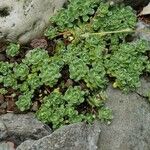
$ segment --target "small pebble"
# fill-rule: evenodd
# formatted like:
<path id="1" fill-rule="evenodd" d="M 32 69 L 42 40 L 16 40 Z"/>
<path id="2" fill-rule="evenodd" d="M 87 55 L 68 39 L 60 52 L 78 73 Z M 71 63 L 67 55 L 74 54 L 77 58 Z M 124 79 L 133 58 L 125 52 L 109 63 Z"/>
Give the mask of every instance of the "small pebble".
<path id="1" fill-rule="evenodd" d="M 33 102 L 32 111 L 37 111 L 39 107 L 38 101 L 35 101 L 34 104 Z"/>
<path id="2" fill-rule="evenodd" d="M 46 49 L 48 45 L 47 41 L 43 38 L 39 39 L 36 39 L 32 40 L 30 44 L 32 47 L 33 48 L 41 48 Z"/>
<path id="3" fill-rule="evenodd" d="M 65 84 L 66 87 L 68 87 L 73 85 L 73 81 L 70 79 L 69 78 Z"/>

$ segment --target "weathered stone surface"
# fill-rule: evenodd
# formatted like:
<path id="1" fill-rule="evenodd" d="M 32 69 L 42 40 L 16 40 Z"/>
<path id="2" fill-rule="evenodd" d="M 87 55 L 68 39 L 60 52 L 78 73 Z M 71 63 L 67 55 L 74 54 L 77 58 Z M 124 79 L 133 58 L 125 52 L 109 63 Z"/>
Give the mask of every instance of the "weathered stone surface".
<path id="1" fill-rule="evenodd" d="M 112 109 L 114 116 L 114 118 L 112 122 L 109 126 L 103 124 L 101 127 L 101 136 L 99 142 L 99 150 L 150 150 L 150 105 L 147 100 L 135 93 L 131 93 L 125 94 L 120 91 L 121 90 L 113 89 L 110 85 L 107 91 L 109 99 L 107 103 L 108 107 Z M 147 83 L 142 81 L 142 85 Z M 140 90 L 142 94 L 144 90 Z M 145 87 L 149 87 L 145 85 L 143 88 Z"/>
<path id="2" fill-rule="evenodd" d="M 85 123 L 79 123 L 67 126 L 64 127 L 57 130 L 53 133 L 52 134 L 41 139 L 33 142 L 27 141 L 21 144 L 17 149 L 18 150 L 98 150 L 97 147 L 97 142 L 99 138 L 100 132 L 100 127 L 97 121 L 96 123 L 95 121 L 94 125 L 88 125 Z M 30 143 L 30 147 L 29 145 Z"/>
<path id="3" fill-rule="evenodd" d="M 137 90 L 136 92 L 140 95 L 144 97 L 148 94 L 149 91 L 150 93 L 150 78 L 142 78 L 141 81 L 141 85 Z"/>
<path id="4" fill-rule="evenodd" d="M 23 142 L 17 149 L 26 150 L 30 149 L 31 147 L 35 142 L 34 140 L 27 140 Z"/>
<path id="5" fill-rule="evenodd" d="M 146 40 L 150 42 L 150 33 L 149 32 L 150 28 L 150 24 L 147 24 L 142 21 L 139 21 L 137 24 L 137 30 L 136 28 L 137 31 L 135 35 L 136 35 L 136 37 Z"/>
<path id="6" fill-rule="evenodd" d="M 0 142 L 0 150 L 15 150 L 15 147 L 14 143 L 10 142 Z"/>
<path id="7" fill-rule="evenodd" d="M 50 128 L 46 126 L 35 118 L 35 117 L 32 113 L 24 114 L 15 114 L 7 113 L 9 114 L 1 115 L 0 118 L 0 141 L 12 141 L 17 145 L 26 140 L 31 139 L 36 140 L 48 135 L 51 133 L 51 129 Z"/>
<path id="8" fill-rule="evenodd" d="M 49 19 L 56 11 L 57 10 L 61 8 L 66 0 L 1 0 L 0 3 L 0 40 L 14 41 L 18 41 L 22 43 L 25 43 L 34 38 L 40 36 L 43 32 L 43 31 L 49 23 Z"/>
<path id="9" fill-rule="evenodd" d="M 150 88 L 149 79 L 141 78 L 141 87 L 135 92 L 126 94 L 121 91 L 117 89 L 112 88 L 110 85 L 107 90 L 108 97 L 107 106 L 112 109 L 114 118 L 111 124 L 109 125 L 98 123 L 92 127 L 85 125 L 84 123 L 67 126 L 63 128 L 57 130 L 52 134 L 41 139 L 36 141 L 26 141 L 19 146 L 16 150 L 62 150 L 60 149 L 67 150 L 96 150 L 96 144 L 97 146 L 97 150 L 149 150 L 150 148 L 150 109 L 150 105 L 147 100 L 139 95 L 144 95 Z M 99 138 L 99 132 L 101 128 L 101 133 Z M 98 138 L 99 140 L 97 145 Z"/>
<path id="10" fill-rule="evenodd" d="M 7 136 L 7 129 L 5 125 L 1 120 L 0 122 L 0 140 L 3 139 L 5 139 Z"/>

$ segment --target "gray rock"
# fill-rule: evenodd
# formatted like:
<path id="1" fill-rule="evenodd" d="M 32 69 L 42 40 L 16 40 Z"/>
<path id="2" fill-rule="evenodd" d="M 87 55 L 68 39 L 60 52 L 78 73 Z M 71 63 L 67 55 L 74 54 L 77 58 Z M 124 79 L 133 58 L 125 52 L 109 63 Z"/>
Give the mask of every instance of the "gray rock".
<path id="1" fill-rule="evenodd" d="M 140 95 L 144 97 L 147 96 L 148 92 L 150 92 L 150 78 L 144 78 L 146 79 L 142 78 L 141 81 L 141 85 L 137 90 L 136 92 Z"/>
<path id="2" fill-rule="evenodd" d="M 21 43 L 26 43 L 30 40 L 41 35 L 46 27 L 49 23 L 49 20 L 50 16 L 54 15 L 57 10 L 61 8 L 66 0 L 5 0 L 1 0 L 0 3 L 0 40 L 15 41 L 13 42 L 18 41 Z"/>
<path id="3" fill-rule="evenodd" d="M 7 128 L 5 124 L 3 123 L 5 122 L 0 121 L 0 139 L 5 139 L 7 136 Z"/>
<path id="4" fill-rule="evenodd" d="M 97 142 L 99 138 L 100 132 L 100 127 L 97 121 L 96 123 L 95 121 L 94 125 L 88 125 L 85 123 L 79 123 L 67 126 L 64 127 L 57 130 L 53 133 L 52 134 L 41 139 L 33 142 L 27 141 L 26 142 L 21 144 L 17 149 L 18 150 L 97 150 Z M 30 143 L 30 148 L 28 144 L 28 143 Z"/>
<path id="5" fill-rule="evenodd" d="M 27 140 L 23 142 L 17 149 L 26 150 L 30 149 L 31 147 L 35 142 L 34 140 Z"/>
<path id="6" fill-rule="evenodd" d="M 101 127 L 101 136 L 99 142 L 99 149 L 102 150 L 150 150 L 150 105 L 147 100 L 135 93 L 129 93 L 125 94 L 120 91 L 121 90 L 113 89 L 110 85 L 107 90 L 108 95 L 109 99 L 107 103 L 108 107 L 112 109 L 114 116 L 114 118 L 112 122 L 109 126 L 104 124 Z"/>
<path id="7" fill-rule="evenodd" d="M 15 150 L 15 147 L 14 143 L 10 142 L 0 142 L 0 150 Z"/>
<path id="8" fill-rule="evenodd" d="M 150 32 L 149 34 L 150 29 L 150 25 L 145 23 L 145 22 L 139 20 L 137 24 L 137 30 L 136 28 L 137 31 L 135 35 L 137 37 L 141 39 L 142 39 L 146 40 L 150 42 Z"/>
<path id="9" fill-rule="evenodd" d="M 7 113 L 9 114 L 1 115 L 0 118 L 0 141 L 12 141 L 17 145 L 18 145 L 22 142 L 26 140 L 31 139 L 36 140 L 48 135 L 51 133 L 51 129 L 47 127 L 42 123 L 35 118 L 35 115 L 31 114 L 33 113 L 23 114 L 17 114 Z"/>

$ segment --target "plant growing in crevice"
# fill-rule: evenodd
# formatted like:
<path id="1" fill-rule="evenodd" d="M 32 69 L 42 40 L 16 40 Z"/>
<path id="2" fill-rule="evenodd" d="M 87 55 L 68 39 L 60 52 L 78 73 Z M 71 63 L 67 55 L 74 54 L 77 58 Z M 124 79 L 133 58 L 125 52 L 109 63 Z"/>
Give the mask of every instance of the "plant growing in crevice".
<path id="1" fill-rule="evenodd" d="M 147 61 L 146 50 L 147 52 L 149 46 L 145 41 L 141 40 L 130 42 L 126 42 L 126 37 L 132 34 L 136 25 L 136 16 L 133 10 L 129 6 L 111 5 L 100 0 L 69 0 L 68 7 L 64 8 L 51 18 L 51 26 L 45 31 L 45 35 L 56 44 L 54 53 L 51 57 L 46 50 L 38 48 L 29 51 L 21 63 L 16 63 L 0 62 L 0 81 L 6 89 L 10 87 L 20 92 L 16 104 L 21 111 L 29 110 L 32 104 L 32 100 L 40 98 L 41 107 L 36 114 L 38 118 L 44 122 L 52 125 L 54 129 L 66 124 L 84 121 L 91 123 L 95 119 L 99 119 L 103 121 L 110 121 L 112 118 L 111 112 L 105 105 L 106 97 L 104 91 L 111 77 L 115 80 L 113 86 L 121 89 L 125 91 L 133 90 L 140 85 L 139 79 L 145 69 L 150 70 Z M 8 54 L 11 56 L 16 56 L 14 50 Z M 72 82 L 71 84 L 65 84 L 68 80 Z M 46 93 L 44 89 L 48 89 Z"/>

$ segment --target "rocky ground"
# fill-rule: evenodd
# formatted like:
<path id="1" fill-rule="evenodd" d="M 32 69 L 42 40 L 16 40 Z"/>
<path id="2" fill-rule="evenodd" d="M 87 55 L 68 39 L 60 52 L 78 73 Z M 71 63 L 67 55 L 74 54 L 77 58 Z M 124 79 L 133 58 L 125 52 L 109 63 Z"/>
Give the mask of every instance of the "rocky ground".
<path id="1" fill-rule="evenodd" d="M 5 113 L 8 113 L 0 116 L 0 150 L 73 150 L 150 150 L 150 105 L 149 101 L 145 96 L 146 92 L 150 90 L 150 77 L 143 77 L 141 80 L 141 87 L 135 92 L 127 94 L 123 93 L 119 90 L 112 88 L 111 83 L 107 90 L 108 99 L 107 102 L 107 106 L 112 109 L 114 118 L 110 125 L 95 121 L 93 125 L 88 125 L 84 123 L 78 123 L 63 127 L 53 132 L 50 127 L 38 121 L 32 113 L 22 114 L 13 114 L 11 109 L 7 109 L 9 105 L 13 109 L 14 104 L 11 100 L 7 101 L 0 94 L 0 108 L 4 107 Z M 37 38 L 48 24 L 49 16 L 54 14 L 56 10 L 61 7 L 65 0 L 55 0 L 53 4 L 48 5 L 50 1 L 46 1 L 35 0 L 26 0 L 23 6 L 22 3 L 15 0 L 6 0 L 0 2 L 0 6 L 4 6 L 9 8 L 13 7 L 12 11 L 8 10 L 8 17 L 1 16 L 1 10 L 0 13 L 0 37 L 1 41 L 6 40 L 18 41 L 22 43 L 26 43 L 32 39 Z M 148 0 L 133 0 L 131 1 L 125 0 L 125 3 L 129 4 L 136 8 L 140 6 L 145 5 L 150 1 Z M 150 28 L 147 16 L 144 18 L 140 18 L 137 29 L 146 28 Z M 150 41 L 150 34 L 137 32 L 136 37 L 140 37 Z M 37 46 L 39 43 L 38 39 L 31 42 L 31 47 Z M 44 41 L 42 43 L 45 47 Z M 13 18 L 17 20 L 9 19 Z M 37 14 L 37 9 L 39 10 Z"/>
<path id="2" fill-rule="evenodd" d="M 109 94 L 109 99 L 107 103 L 108 107 L 112 109 L 114 114 L 114 118 L 110 126 L 104 125 L 101 126 L 101 130 L 102 130 L 99 142 L 99 149 L 106 150 L 149 150 L 150 148 L 150 139 L 149 141 L 150 134 L 150 130 L 149 126 L 150 122 L 150 105 L 147 99 L 146 99 L 142 96 L 145 95 L 145 91 L 148 91 L 150 88 L 150 83 L 145 79 L 141 79 L 142 85 L 140 89 L 136 92 L 128 94 L 124 94 L 118 90 L 114 89 L 110 86 L 107 90 L 108 96 Z"/>
<path id="3" fill-rule="evenodd" d="M 148 100 L 144 97 L 145 93 L 150 89 L 150 84 L 147 79 L 141 79 L 142 86 L 136 92 L 128 94 L 124 94 L 119 90 L 115 89 L 110 85 L 107 90 L 108 97 L 107 106 L 112 109 L 114 118 L 111 124 L 109 125 L 97 121 L 92 125 L 88 125 L 84 123 L 79 123 L 63 127 L 53 132 L 51 130 L 49 127 L 36 120 L 33 114 L 15 115 L 10 113 L 1 116 L 0 125 L 0 140 L 4 142 L 3 140 L 7 141 L 7 146 L 10 145 L 12 150 L 14 145 L 9 142 L 15 143 L 15 146 L 18 146 L 16 150 L 80 150 L 150 150 L 150 125 L 150 105 Z"/>

